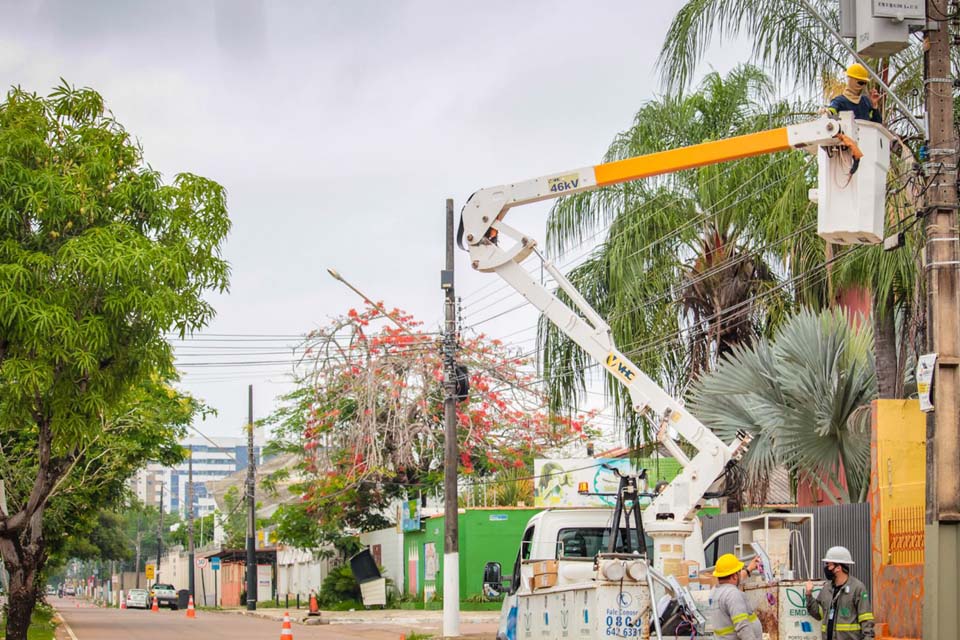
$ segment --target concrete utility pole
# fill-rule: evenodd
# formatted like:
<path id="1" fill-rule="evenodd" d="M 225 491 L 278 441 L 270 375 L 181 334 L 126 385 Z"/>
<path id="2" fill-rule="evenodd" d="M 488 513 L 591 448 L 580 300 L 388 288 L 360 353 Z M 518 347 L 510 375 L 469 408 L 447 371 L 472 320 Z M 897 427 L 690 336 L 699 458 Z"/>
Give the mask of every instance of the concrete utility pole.
<path id="1" fill-rule="evenodd" d="M 248 464 L 246 486 L 246 490 L 248 513 L 246 549 L 246 556 L 247 610 L 256 610 L 257 600 L 257 572 L 255 538 L 256 534 L 255 515 L 255 469 L 254 446 L 253 395 L 253 385 L 248 385 Z"/>
<path id="2" fill-rule="evenodd" d="M 444 407 L 444 432 L 445 436 L 444 481 L 445 529 L 443 574 L 443 637 L 455 637 L 460 635 L 459 622 L 459 572 L 457 474 L 459 460 L 456 409 L 456 354 L 457 348 L 454 279 L 454 204 L 452 199 L 446 199 L 446 266 L 441 275 L 441 288 L 445 290 L 444 383 L 445 392 Z"/>
<path id="3" fill-rule="evenodd" d="M 162 543 L 163 511 L 163 504 L 164 484 L 161 479 L 160 487 L 159 515 L 157 537 L 157 561 L 155 571 L 155 575 L 154 584 L 159 584 Z"/>
<path id="4" fill-rule="evenodd" d="M 138 590 L 140 587 L 140 577 L 141 569 L 140 571 L 141 549 L 141 519 L 142 515 L 138 515 L 137 531 L 136 535 L 135 554 L 135 565 L 136 579 L 135 586 Z"/>
<path id="5" fill-rule="evenodd" d="M 928 297 L 928 342 L 930 351 L 937 354 L 934 376 L 935 410 L 927 419 L 927 461 L 923 633 L 924 640 L 952 640 L 960 627 L 959 587 L 960 577 L 960 410 L 960 323 L 957 318 L 960 307 L 960 250 L 958 246 L 957 141 L 954 127 L 953 96 L 954 79 L 951 74 L 950 50 L 952 41 L 949 16 L 956 17 L 957 5 L 945 0 L 926 0 L 927 28 L 924 41 L 926 108 L 928 124 L 927 161 L 923 167 L 929 183 L 925 193 L 925 266 Z"/>
<path id="6" fill-rule="evenodd" d="M 195 596 L 194 590 L 195 578 L 195 568 L 194 564 L 195 558 L 194 533 L 194 492 L 192 470 L 193 472 L 193 446 L 191 445 L 189 450 L 188 469 L 188 497 L 187 501 L 188 517 L 188 589 L 191 596 Z"/>

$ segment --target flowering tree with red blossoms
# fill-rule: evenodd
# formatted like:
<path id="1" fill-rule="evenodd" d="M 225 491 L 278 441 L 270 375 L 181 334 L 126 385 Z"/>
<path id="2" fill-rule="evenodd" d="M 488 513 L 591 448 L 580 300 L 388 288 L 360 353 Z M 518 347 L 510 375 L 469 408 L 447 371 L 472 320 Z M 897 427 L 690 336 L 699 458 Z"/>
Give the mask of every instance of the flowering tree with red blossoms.
<path id="1" fill-rule="evenodd" d="M 362 310 L 353 309 L 307 337 L 298 371 L 298 389 L 285 397 L 285 405 L 269 420 L 274 426 L 274 449 L 296 452 L 298 461 L 293 489 L 303 495 L 301 505 L 281 509 L 279 535 L 292 544 L 306 542 L 294 535 L 284 536 L 284 528 L 304 533 L 300 514 L 319 523 L 320 530 L 362 529 L 388 525 L 382 513 L 393 498 L 442 485 L 443 449 L 443 360 L 440 335 L 422 330 L 422 324 L 400 309 L 389 310 L 389 318 L 372 305 Z M 544 450 L 589 437 L 589 416 L 565 417 L 548 414 L 547 403 L 528 361 L 500 342 L 480 336 L 459 339 L 458 362 L 468 368 L 470 388 L 467 399 L 458 403 L 459 472 L 466 478 L 491 475 L 503 470 L 531 467 L 532 458 Z"/>

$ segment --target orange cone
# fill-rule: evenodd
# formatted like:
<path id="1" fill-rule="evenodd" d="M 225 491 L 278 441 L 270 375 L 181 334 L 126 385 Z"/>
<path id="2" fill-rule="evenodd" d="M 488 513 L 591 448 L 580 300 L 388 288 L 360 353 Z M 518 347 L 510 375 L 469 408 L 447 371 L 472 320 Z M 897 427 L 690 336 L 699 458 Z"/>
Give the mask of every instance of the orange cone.
<path id="1" fill-rule="evenodd" d="M 315 593 L 311 590 L 309 606 L 309 611 L 308 615 L 313 616 L 317 616 L 321 615 L 318 605 Z"/>
<path id="2" fill-rule="evenodd" d="M 158 601 L 156 597 L 154 597 L 153 600 L 152 604 L 151 611 L 155 612 L 159 611 Z"/>
<path id="3" fill-rule="evenodd" d="M 119 608 L 122 609 L 126 609 L 125 598 L 122 589 L 119 593 Z"/>
<path id="4" fill-rule="evenodd" d="M 196 618 L 193 596 L 190 594 L 189 598 L 187 610 L 186 615 L 187 618 Z"/>
<path id="5" fill-rule="evenodd" d="M 280 640 L 293 640 L 292 628 L 289 613 L 285 612 L 282 624 L 281 631 Z"/>

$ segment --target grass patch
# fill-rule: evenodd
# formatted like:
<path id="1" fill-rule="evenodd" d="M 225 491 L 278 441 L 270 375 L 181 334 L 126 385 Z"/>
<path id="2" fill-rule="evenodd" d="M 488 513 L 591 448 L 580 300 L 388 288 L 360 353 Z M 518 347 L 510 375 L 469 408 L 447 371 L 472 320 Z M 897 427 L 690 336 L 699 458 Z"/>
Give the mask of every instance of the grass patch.
<path id="1" fill-rule="evenodd" d="M 33 613 L 27 636 L 28 640 L 53 640 L 55 625 L 52 621 L 54 612 L 51 606 L 42 604 L 38 604 Z M 5 628 L 6 622 L 4 618 L 0 615 L 0 640 L 5 639 Z"/>

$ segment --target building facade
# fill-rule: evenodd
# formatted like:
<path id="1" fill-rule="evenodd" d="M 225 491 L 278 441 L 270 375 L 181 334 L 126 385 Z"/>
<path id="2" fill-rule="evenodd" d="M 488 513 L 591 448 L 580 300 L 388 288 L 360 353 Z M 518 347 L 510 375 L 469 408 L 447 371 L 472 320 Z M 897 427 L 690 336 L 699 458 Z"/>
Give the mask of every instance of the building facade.
<path id="1" fill-rule="evenodd" d="M 201 517 L 214 512 L 216 505 L 208 489 L 207 483 L 225 478 L 232 474 L 247 469 L 247 439 L 240 437 L 229 437 L 211 438 L 213 442 L 197 437 L 183 440 L 180 444 L 191 451 L 193 465 L 194 517 Z M 186 517 L 189 494 L 189 462 L 185 460 L 181 464 L 171 467 L 153 463 L 137 473 L 131 481 L 131 488 L 141 502 L 150 506 L 162 505 L 164 512 L 177 512 Z M 261 463 L 261 445 L 255 438 L 254 457 L 257 465 Z"/>

